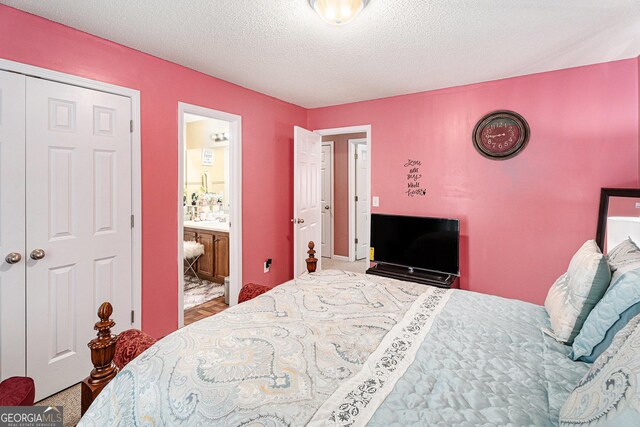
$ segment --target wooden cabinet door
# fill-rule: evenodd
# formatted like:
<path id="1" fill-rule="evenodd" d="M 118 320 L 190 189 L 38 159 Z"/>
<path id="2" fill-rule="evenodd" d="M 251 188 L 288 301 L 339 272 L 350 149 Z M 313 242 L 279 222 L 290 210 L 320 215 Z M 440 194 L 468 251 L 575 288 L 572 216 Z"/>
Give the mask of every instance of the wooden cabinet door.
<path id="1" fill-rule="evenodd" d="M 195 241 L 197 236 L 196 232 L 188 229 L 184 229 L 183 236 L 183 240 L 186 241 Z"/>
<path id="2" fill-rule="evenodd" d="M 215 256 L 214 252 L 215 248 L 214 243 L 215 235 L 211 233 L 203 231 L 198 231 L 198 239 L 199 243 L 203 244 L 205 253 L 200 258 L 198 261 L 198 275 L 202 274 L 202 278 L 209 280 L 214 276 L 215 260 Z"/>
<path id="3" fill-rule="evenodd" d="M 222 233 L 220 234 L 216 234 L 215 249 L 216 256 L 215 257 L 215 271 L 216 281 L 220 283 L 224 283 L 224 278 L 229 275 L 229 237 L 228 233 Z"/>

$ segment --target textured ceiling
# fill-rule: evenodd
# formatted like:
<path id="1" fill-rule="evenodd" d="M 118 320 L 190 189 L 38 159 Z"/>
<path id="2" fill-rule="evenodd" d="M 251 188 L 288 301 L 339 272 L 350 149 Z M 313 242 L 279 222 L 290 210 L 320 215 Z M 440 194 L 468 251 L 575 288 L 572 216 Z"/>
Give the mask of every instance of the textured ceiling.
<path id="1" fill-rule="evenodd" d="M 338 28 L 324 23 L 309 6 L 306 0 L 1 0 L 5 4 L 125 45 L 260 92 L 309 108 L 410 93 L 633 57 L 640 55 L 640 4 L 638 0 L 373 0 L 356 20 Z"/>

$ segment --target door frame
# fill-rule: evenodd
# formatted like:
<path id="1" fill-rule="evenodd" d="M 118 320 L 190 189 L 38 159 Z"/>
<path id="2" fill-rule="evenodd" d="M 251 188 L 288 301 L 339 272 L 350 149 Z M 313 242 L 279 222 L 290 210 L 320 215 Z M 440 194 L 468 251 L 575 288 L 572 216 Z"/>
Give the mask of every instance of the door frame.
<path id="1" fill-rule="evenodd" d="M 230 166 L 229 183 L 230 193 L 229 197 L 230 205 L 230 214 L 229 219 L 231 226 L 229 234 L 229 295 L 229 307 L 237 304 L 242 281 L 242 116 L 183 102 L 178 102 L 178 178 L 177 182 L 178 244 L 178 328 L 182 328 L 184 324 L 184 297 L 183 250 L 183 236 L 184 230 L 183 219 L 184 167 L 184 151 L 185 147 L 184 116 L 187 113 L 229 122 L 229 162 Z"/>
<path id="2" fill-rule="evenodd" d="M 131 135 L 131 188 L 133 224 L 131 237 L 132 297 L 132 304 L 134 312 L 134 320 L 130 326 L 141 330 L 142 308 L 142 236 L 141 175 L 140 91 L 129 88 L 39 67 L 0 58 L 0 70 L 18 73 L 51 81 L 127 97 L 131 100 L 131 119 L 133 123 Z"/>
<path id="3" fill-rule="evenodd" d="M 335 198 L 335 191 L 334 193 L 335 185 L 334 181 L 335 175 L 335 169 L 334 165 L 335 155 L 335 146 L 334 141 L 322 141 L 322 146 L 330 146 L 330 159 L 331 163 L 330 180 L 331 207 L 330 212 L 330 228 L 331 226 L 329 249 L 328 254 L 325 256 L 328 258 L 333 259 L 335 255 L 334 252 L 334 232 L 335 228 L 334 219 L 335 218 L 333 213 Z"/>
<path id="4" fill-rule="evenodd" d="M 371 196 L 372 192 L 372 183 L 371 179 L 372 173 L 371 169 L 372 149 L 372 126 L 369 124 L 365 125 L 357 125 L 344 127 L 315 130 L 313 131 L 323 136 L 328 136 L 333 135 L 366 132 L 366 142 L 368 154 L 367 166 L 368 194 L 369 198 L 368 211 L 369 217 L 371 214 L 371 208 L 372 200 Z M 349 261 L 355 261 L 355 246 L 354 242 L 355 238 L 355 231 L 352 226 L 351 220 L 352 212 L 352 203 L 353 197 L 351 185 L 349 185 L 349 194 L 350 198 L 349 209 L 349 256 L 348 254 Z M 351 149 L 351 144 L 349 139 L 349 152 Z M 350 168 L 352 167 L 350 161 L 349 163 Z"/>
<path id="5" fill-rule="evenodd" d="M 356 139 L 348 139 L 348 151 L 349 155 L 348 168 L 348 185 L 349 203 L 348 207 L 349 225 L 349 241 L 351 242 L 349 248 L 349 261 L 354 262 L 357 257 L 355 240 L 357 231 L 356 226 L 356 208 L 355 204 L 356 182 L 355 154 L 357 145 L 366 145 L 368 149 L 367 138 L 360 138 Z M 369 169 L 367 169 L 368 179 L 366 190 L 369 202 L 367 209 L 367 213 L 370 219 L 371 211 L 371 186 Z M 368 157 L 367 168 L 370 167 L 370 155 L 367 150 Z"/>

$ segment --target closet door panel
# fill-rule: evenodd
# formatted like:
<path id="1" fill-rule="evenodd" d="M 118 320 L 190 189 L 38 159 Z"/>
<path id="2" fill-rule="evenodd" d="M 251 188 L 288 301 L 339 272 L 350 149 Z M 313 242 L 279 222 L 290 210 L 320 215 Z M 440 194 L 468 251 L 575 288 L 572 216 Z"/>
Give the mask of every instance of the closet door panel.
<path id="1" fill-rule="evenodd" d="M 25 76 L 8 72 L 0 71 L 0 257 L 0 380 L 13 376 L 23 376 L 25 372 L 25 178 Z M 9 254 L 15 254 L 7 260 Z M 16 253 L 21 258 L 17 261 Z"/>
<path id="2" fill-rule="evenodd" d="M 124 97 L 39 79 L 26 78 L 26 121 L 27 251 L 44 250 L 44 258 L 27 260 L 27 373 L 36 380 L 37 399 L 50 395 L 83 379 L 92 368 L 87 342 L 96 335 L 92 327 L 98 306 L 107 299 L 114 305 L 115 332 L 130 328 L 132 304 L 131 281 L 131 201 L 130 100 Z"/>

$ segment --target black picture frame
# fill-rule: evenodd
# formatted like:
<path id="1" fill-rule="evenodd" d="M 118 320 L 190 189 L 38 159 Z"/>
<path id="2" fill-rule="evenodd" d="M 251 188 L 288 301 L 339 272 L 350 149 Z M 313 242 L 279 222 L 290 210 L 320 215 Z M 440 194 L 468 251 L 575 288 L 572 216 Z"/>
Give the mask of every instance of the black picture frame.
<path id="1" fill-rule="evenodd" d="M 606 224 L 608 215 L 609 199 L 611 197 L 625 197 L 640 198 L 640 189 L 620 188 L 602 188 L 601 191 L 596 238 L 596 243 L 604 254 L 604 241 L 606 230 Z"/>

